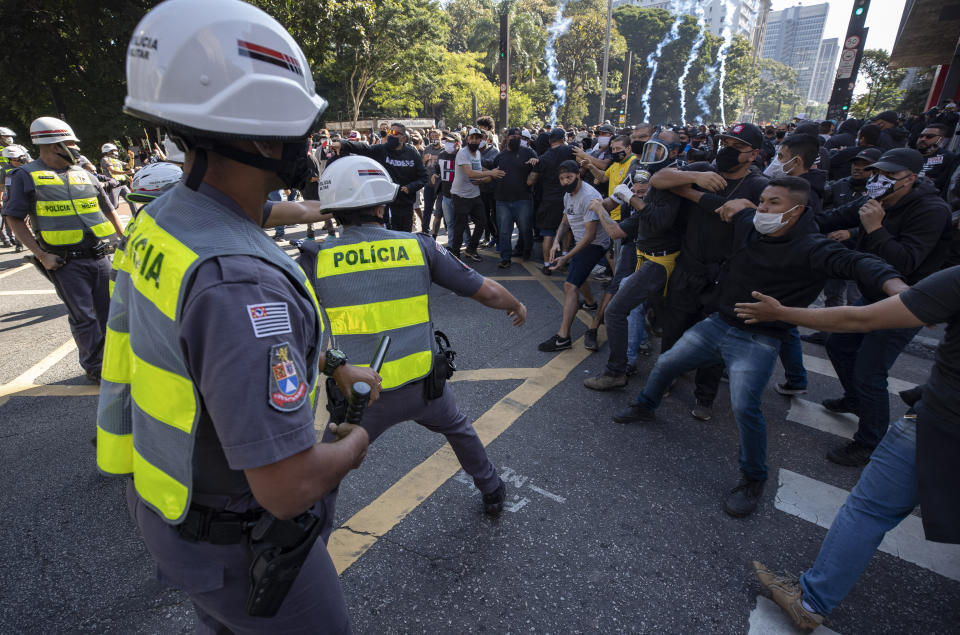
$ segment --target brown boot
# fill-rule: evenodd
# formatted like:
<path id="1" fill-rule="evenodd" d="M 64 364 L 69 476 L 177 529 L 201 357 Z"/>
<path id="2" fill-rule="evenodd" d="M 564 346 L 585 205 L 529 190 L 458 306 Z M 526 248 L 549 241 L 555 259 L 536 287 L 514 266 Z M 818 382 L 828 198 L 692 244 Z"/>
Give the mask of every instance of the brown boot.
<path id="1" fill-rule="evenodd" d="M 814 630 L 822 624 L 824 620 L 823 616 L 808 610 L 802 604 L 802 591 L 798 579 L 772 572 L 759 562 L 753 561 L 754 572 L 764 589 L 769 592 L 772 598 L 789 617 L 798 628 L 809 631 Z"/>
<path id="2" fill-rule="evenodd" d="M 590 389 L 600 391 L 606 391 L 623 388 L 627 386 L 627 378 L 626 374 L 613 376 L 605 374 L 602 374 L 587 378 L 584 382 L 585 386 Z"/>

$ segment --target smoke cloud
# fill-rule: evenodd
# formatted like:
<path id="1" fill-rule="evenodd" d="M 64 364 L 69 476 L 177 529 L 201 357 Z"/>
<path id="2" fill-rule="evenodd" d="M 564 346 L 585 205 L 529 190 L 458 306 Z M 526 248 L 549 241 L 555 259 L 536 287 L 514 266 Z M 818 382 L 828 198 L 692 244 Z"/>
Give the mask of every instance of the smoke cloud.
<path id="1" fill-rule="evenodd" d="M 650 76 L 645 90 L 642 96 L 642 105 L 644 112 L 644 121 L 650 121 L 650 98 L 652 90 L 663 48 L 668 44 L 679 38 L 679 27 L 682 22 L 684 4 L 683 0 L 671 0 L 669 10 L 675 17 L 670 29 L 658 44 L 656 49 L 647 56 L 647 65 L 650 70 Z"/>
<path id="2" fill-rule="evenodd" d="M 552 127 L 556 125 L 558 112 L 565 102 L 567 85 L 565 80 L 560 77 L 557 67 L 556 52 L 556 40 L 567 32 L 572 22 L 572 18 L 564 18 L 563 13 L 568 0 L 562 0 L 558 5 L 553 23 L 548 28 L 548 37 L 545 49 L 545 58 L 547 63 L 548 77 L 553 87 L 555 100 L 551 107 L 549 121 Z"/>
<path id="3" fill-rule="evenodd" d="M 699 0 L 693 0 L 695 14 L 699 31 L 695 39 L 679 80 L 681 119 L 682 124 L 687 124 L 686 111 L 686 104 L 685 85 L 686 79 L 697 57 L 705 39 L 706 28 L 705 19 L 705 13 L 702 5 Z"/>

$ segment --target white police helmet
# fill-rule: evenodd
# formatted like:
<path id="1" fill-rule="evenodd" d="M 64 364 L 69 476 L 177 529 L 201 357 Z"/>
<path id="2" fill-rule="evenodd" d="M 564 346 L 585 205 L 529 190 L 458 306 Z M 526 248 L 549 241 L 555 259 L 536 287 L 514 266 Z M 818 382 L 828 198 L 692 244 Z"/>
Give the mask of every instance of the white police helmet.
<path id="1" fill-rule="evenodd" d="M 30 159 L 29 154 L 24 146 L 15 144 L 5 146 L 2 152 L 2 156 L 7 159 L 28 160 Z"/>
<path id="2" fill-rule="evenodd" d="M 39 117 L 32 122 L 30 128 L 31 142 L 36 145 L 42 145 L 59 143 L 69 141 L 79 142 L 71 127 L 63 121 L 57 118 L 51 117 Z"/>
<path id="3" fill-rule="evenodd" d="M 171 163 L 159 162 L 148 165 L 135 174 L 131 182 L 131 192 L 126 195 L 127 200 L 134 203 L 149 203 L 180 182 L 183 173 L 181 168 Z"/>
<path id="4" fill-rule="evenodd" d="M 101 146 L 101 151 L 104 155 L 112 151 L 116 151 L 118 150 L 117 146 L 111 143 L 106 143 Z"/>
<path id="5" fill-rule="evenodd" d="M 356 155 L 348 155 L 329 164 L 321 175 L 318 184 L 318 192 L 319 200 L 324 210 L 349 210 L 367 208 L 392 202 L 396 197 L 399 187 L 390 177 L 382 165 L 370 158 Z"/>

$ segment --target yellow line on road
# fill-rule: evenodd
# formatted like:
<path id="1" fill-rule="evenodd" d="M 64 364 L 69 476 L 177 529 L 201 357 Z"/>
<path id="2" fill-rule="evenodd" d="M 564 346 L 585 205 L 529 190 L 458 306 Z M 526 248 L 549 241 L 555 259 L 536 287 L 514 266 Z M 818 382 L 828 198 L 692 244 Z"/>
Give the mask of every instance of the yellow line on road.
<path id="1" fill-rule="evenodd" d="M 461 468 L 449 444 L 444 446 L 405 475 L 375 500 L 352 517 L 331 535 L 328 549 L 339 573 L 343 573 L 382 537 L 401 521 Z M 590 354 L 579 340 L 573 347 L 561 353 L 499 401 L 472 424 L 485 447 L 512 425 L 518 418 L 565 378 L 568 374 Z"/>
<path id="2" fill-rule="evenodd" d="M 7 277 L 24 270 L 34 266 L 28 263 L 4 272 L 0 274 L 0 279 Z"/>

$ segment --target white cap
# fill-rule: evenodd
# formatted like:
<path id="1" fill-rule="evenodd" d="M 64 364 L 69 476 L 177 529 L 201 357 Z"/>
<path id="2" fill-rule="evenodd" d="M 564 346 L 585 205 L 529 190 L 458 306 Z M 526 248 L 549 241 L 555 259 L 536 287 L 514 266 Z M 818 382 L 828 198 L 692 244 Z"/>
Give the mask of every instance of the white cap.
<path id="1" fill-rule="evenodd" d="M 287 141 L 302 139 L 316 126 L 328 102 L 316 95 L 311 69 L 301 49 L 290 35 L 276 20 L 260 9 L 239 0 L 168 0 L 150 10 L 138 24 L 128 46 L 126 71 L 128 92 L 123 110 L 134 116 L 189 133 L 216 137 Z"/>
<path id="2" fill-rule="evenodd" d="M 484 137 L 485 137 L 485 132 L 484 132 L 479 129 L 475 127 L 471 127 L 466 134 L 466 136 L 477 135 Z"/>
<path id="3" fill-rule="evenodd" d="M 318 185 L 320 201 L 324 210 L 346 210 L 370 207 L 391 202 L 395 199 L 399 186 L 394 183 L 382 165 L 370 158 L 357 155 L 348 155 L 329 164 L 320 177 Z"/>
<path id="4" fill-rule="evenodd" d="M 41 117 L 36 119 L 31 123 L 30 130 L 32 144 L 39 145 L 52 144 L 67 141 L 79 142 L 71 127 L 62 120 L 52 117 Z"/>

